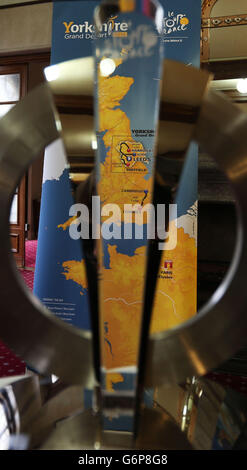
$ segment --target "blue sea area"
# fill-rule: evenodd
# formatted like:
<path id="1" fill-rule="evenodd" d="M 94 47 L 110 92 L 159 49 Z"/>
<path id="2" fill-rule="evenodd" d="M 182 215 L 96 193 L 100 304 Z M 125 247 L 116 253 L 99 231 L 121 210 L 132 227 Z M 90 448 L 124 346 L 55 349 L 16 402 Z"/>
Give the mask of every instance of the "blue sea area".
<path id="1" fill-rule="evenodd" d="M 72 260 L 81 261 L 83 257 L 81 240 L 73 240 L 69 235 L 69 231 L 57 227 L 69 219 L 69 211 L 71 206 L 74 202 L 70 183 L 68 170 L 66 168 L 59 180 L 48 180 L 43 184 L 38 243 L 34 285 L 34 292 L 39 299 L 59 299 L 60 304 L 74 304 L 75 314 L 72 321 L 73 325 L 81 328 L 90 329 L 88 297 L 87 290 L 82 291 L 82 287 L 72 280 L 67 280 L 63 274 L 63 262 Z"/>

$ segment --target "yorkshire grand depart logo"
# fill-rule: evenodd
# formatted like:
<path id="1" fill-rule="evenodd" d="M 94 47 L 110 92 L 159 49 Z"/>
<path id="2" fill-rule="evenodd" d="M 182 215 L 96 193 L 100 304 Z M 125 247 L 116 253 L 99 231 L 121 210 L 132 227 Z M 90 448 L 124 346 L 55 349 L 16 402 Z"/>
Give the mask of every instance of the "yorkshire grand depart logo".
<path id="1" fill-rule="evenodd" d="M 186 31 L 188 28 L 190 21 L 186 14 L 182 14 L 180 13 L 178 14 L 172 11 L 168 11 L 168 15 L 164 18 L 164 32 L 163 30 L 164 35 L 169 35 L 173 33 L 178 33 Z"/>
<path id="2" fill-rule="evenodd" d="M 119 22 L 117 19 L 117 15 L 109 19 L 107 23 L 103 23 L 100 29 L 98 34 L 96 36 L 96 30 L 95 26 L 87 21 L 85 21 L 82 23 L 76 23 L 73 21 L 64 21 L 63 25 L 65 29 L 64 36 L 65 39 L 94 39 L 97 37 L 106 38 L 110 36 L 115 37 L 128 37 L 128 22 Z"/>
<path id="3" fill-rule="evenodd" d="M 133 25 L 131 21 L 124 20 L 120 21 L 117 16 L 112 16 L 108 21 L 102 24 L 99 32 L 97 32 L 95 26 L 86 19 L 83 23 L 71 21 L 63 21 L 62 23 L 64 30 L 64 38 L 67 40 L 76 40 L 80 39 L 91 40 L 98 38 L 102 38 L 105 39 L 102 54 L 108 57 L 113 57 L 114 51 L 120 49 L 121 53 L 120 55 L 122 59 L 141 57 L 148 57 L 152 56 L 155 47 L 158 43 L 158 32 L 152 28 L 147 24 L 143 24 Z"/>

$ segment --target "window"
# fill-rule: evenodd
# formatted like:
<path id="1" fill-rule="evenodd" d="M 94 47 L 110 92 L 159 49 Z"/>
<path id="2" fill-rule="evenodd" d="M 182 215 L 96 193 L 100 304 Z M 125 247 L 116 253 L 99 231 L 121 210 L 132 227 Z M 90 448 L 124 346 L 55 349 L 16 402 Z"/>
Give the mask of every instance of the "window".
<path id="1" fill-rule="evenodd" d="M 25 93 L 26 84 L 25 83 L 25 76 L 24 72 L 25 66 L 10 66 L 6 67 L 4 66 L 0 66 L 0 118 L 4 116 L 20 99 Z"/>

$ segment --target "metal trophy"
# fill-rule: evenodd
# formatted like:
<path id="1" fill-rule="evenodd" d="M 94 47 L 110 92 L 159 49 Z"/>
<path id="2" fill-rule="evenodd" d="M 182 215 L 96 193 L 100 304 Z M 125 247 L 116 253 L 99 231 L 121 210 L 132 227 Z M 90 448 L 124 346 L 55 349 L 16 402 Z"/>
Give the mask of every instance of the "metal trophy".
<path id="1" fill-rule="evenodd" d="M 159 406 L 150 408 L 144 404 L 143 393 L 145 388 L 179 387 L 185 391 L 187 412 L 199 407 L 203 386 L 210 396 L 209 386 L 200 378 L 232 355 L 246 343 L 247 323 L 245 311 L 247 304 L 247 294 L 245 290 L 246 258 L 246 155 L 247 139 L 246 134 L 247 118 L 245 114 L 219 94 L 209 91 L 210 76 L 205 72 L 168 60 L 162 62 L 158 45 L 155 53 L 157 86 L 153 120 L 155 131 L 150 147 L 153 164 L 151 171 L 154 189 L 148 196 L 154 203 L 174 201 L 174 188 L 178 184 L 188 146 L 192 140 L 197 142 L 213 157 L 227 177 L 236 195 L 238 211 L 238 230 L 235 252 L 230 269 L 223 282 L 203 309 L 187 322 L 170 330 L 150 335 L 149 331 L 156 280 L 160 257 L 155 240 L 147 249 L 147 261 L 137 355 L 136 380 L 132 393 L 108 394 L 104 385 L 105 364 L 102 358 L 102 314 L 98 293 L 102 286 L 97 270 L 100 263 L 95 254 L 97 248 L 94 240 L 83 240 L 88 279 L 92 326 L 92 332 L 80 330 L 57 319 L 27 290 L 17 274 L 11 253 L 8 226 L 10 207 L 15 189 L 24 173 L 43 149 L 62 135 L 65 147 L 71 138 L 71 128 L 65 117 L 60 120 L 59 114 L 77 96 L 77 116 L 81 139 L 73 144 L 80 147 L 78 161 L 69 160 L 71 177 L 75 184 L 75 196 L 77 201 L 90 204 L 90 196 L 100 191 L 97 178 L 101 155 L 99 147 L 94 162 L 95 169 L 87 180 L 82 182 L 78 169 L 84 166 L 83 155 L 94 157 L 91 142 L 99 138 L 99 80 L 97 72 L 105 52 L 95 38 L 95 58 L 90 57 L 56 65 L 48 69 L 47 77 L 56 77 L 33 91 L 10 111 L 0 122 L 0 257 L 1 339 L 39 373 L 9 384 L 2 393 L 2 399 L 8 404 L 9 428 L 12 434 L 23 433 L 29 435 L 29 448 L 53 449 L 190 449 L 199 447 L 185 431 L 189 429 L 188 414 L 184 415 L 184 426 L 179 426 L 170 412 Z M 138 7 L 135 11 L 131 2 L 102 2 L 95 13 L 96 31 L 108 19 L 124 12 L 141 22 L 150 21 L 158 32 L 163 12 L 156 0 L 138 2 Z M 104 416 L 129 411 L 134 422 L 132 431 L 107 431 L 102 424 Z M 82 387 L 92 390 L 93 404 L 92 409 L 83 410 Z M 131 52 L 119 50 L 115 36 L 112 62 Z M 60 378 L 54 385 L 44 383 L 44 377 L 53 374 Z M 122 146 L 123 165 L 128 165 L 128 146 Z M 218 406 L 224 398 L 218 386 Z M 57 420 L 68 417 L 56 426 Z M 93 109 L 97 120 L 94 126 Z M 157 179 L 163 183 L 156 186 Z M 128 61 L 125 56 L 127 72 Z"/>

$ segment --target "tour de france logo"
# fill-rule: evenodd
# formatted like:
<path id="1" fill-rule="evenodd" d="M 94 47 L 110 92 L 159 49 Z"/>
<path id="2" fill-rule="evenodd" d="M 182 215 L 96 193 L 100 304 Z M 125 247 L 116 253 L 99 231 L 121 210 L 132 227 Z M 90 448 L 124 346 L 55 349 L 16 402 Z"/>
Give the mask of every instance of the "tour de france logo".
<path id="1" fill-rule="evenodd" d="M 190 21 L 186 14 L 182 14 L 180 13 L 178 14 L 172 11 L 169 11 L 167 16 L 164 19 L 164 34 L 166 35 L 183 31 L 186 31 L 190 23 Z"/>
<path id="2" fill-rule="evenodd" d="M 188 25 L 189 23 L 189 19 L 186 17 L 184 17 L 180 19 L 180 24 L 183 25 Z"/>

